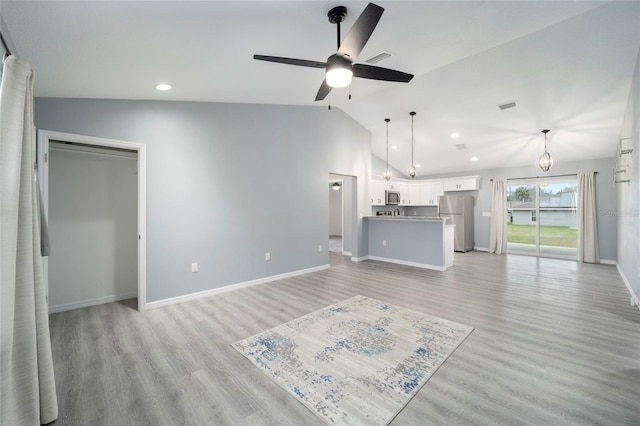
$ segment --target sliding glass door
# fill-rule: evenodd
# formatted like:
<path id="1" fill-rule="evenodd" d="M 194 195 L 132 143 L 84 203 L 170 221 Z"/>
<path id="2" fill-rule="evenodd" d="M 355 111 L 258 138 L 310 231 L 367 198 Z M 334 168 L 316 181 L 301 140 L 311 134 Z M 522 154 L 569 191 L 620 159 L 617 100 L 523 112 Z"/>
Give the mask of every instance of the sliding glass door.
<path id="1" fill-rule="evenodd" d="M 519 182 L 515 180 L 508 182 L 507 191 L 507 248 L 509 253 L 524 254 L 551 257 L 575 258 L 577 253 L 577 180 L 562 180 L 564 181 L 553 181 Z"/>

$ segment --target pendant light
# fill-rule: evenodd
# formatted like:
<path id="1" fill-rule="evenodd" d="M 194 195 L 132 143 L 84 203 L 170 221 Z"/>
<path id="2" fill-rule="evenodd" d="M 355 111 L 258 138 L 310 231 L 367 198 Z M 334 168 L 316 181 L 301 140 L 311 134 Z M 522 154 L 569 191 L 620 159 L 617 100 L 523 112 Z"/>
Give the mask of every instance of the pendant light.
<path id="1" fill-rule="evenodd" d="M 544 153 L 539 157 L 538 164 L 539 168 L 543 171 L 546 172 L 552 168 L 554 164 L 554 160 L 551 156 L 547 149 L 547 133 L 551 130 L 547 129 L 540 131 L 544 134 L 545 140 L 545 149 Z"/>
<path id="2" fill-rule="evenodd" d="M 410 112 L 411 120 L 411 165 L 409 169 L 408 168 L 408 173 L 409 177 L 414 178 L 415 178 L 416 174 L 416 167 L 414 163 L 414 125 L 413 127 L 414 121 L 414 117 L 416 114 L 416 112 Z"/>
<path id="3" fill-rule="evenodd" d="M 386 118 L 385 120 L 386 124 L 386 170 L 383 174 L 384 179 L 388 181 L 391 179 L 392 175 L 389 169 L 389 142 L 388 131 L 390 119 Z"/>

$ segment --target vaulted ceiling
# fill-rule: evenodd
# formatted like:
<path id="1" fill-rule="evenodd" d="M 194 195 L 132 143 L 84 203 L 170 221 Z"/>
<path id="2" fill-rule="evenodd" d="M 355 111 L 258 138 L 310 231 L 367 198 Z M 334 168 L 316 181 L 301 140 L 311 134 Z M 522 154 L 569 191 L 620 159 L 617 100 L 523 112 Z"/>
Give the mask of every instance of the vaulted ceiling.
<path id="1" fill-rule="evenodd" d="M 350 89 L 335 89 L 324 102 L 313 101 L 323 77 L 323 70 L 254 61 L 253 53 L 323 61 L 336 50 L 335 26 L 328 22 L 327 11 L 337 5 L 347 6 L 349 14 L 342 27 L 343 37 L 368 2 L 329 1 L 13 1 L 1 0 L 0 9 L 19 55 L 32 64 L 36 72 L 36 96 L 200 101 L 328 106 L 340 108 L 371 131 L 373 154 L 386 158 L 385 118 L 391 118 L 389 129 L 390 163 L 400 170 L 408 169 L 411 153 L 411 111 L 417 112 L 414 124 L 415 163 L 420 163 L 419 175 L 476 170 L 532 164 L 544 150 L 541 130 L 549 127 L 549 150 L 561 162 L 614 156 L 640 42 L 640 3 L 635 1 L 604 2 L 590 1 L 378 1 L 386 11 L 357 62 L 362 62 L 386 50 L 393 55 L 376 65 L 416 74 L 409 84 L 355 79 Z M 170 92 L 158 92 L 153 87 L 160 81 L 174 85 Z M 503 111 L 497 106 L 514 101 L 518 106 Z"/>

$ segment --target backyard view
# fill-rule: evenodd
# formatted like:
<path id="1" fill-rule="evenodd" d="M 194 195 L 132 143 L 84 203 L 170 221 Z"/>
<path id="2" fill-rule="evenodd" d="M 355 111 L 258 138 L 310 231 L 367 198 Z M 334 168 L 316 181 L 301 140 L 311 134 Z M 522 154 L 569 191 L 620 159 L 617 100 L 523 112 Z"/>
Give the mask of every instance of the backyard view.
<path id="1" fill-rule="evenodd" d="M 545 243 L 550 246 L 569 247 L 576 248 L 577 229 L 572 227 L 552 226 L 540 226 L 540 230 L 541 240 L 544 236 Z M 514 225 L 508 222 L 508 242 L 528 244 L 536 245 L 536 237 L 535 235 L 536 229 L 535 225 Z"/>
<path id="2" fill-rule="evenodd" d="M 576 255 L 577 239 L 577 182 L 559 182 L 551 183 L 507 185 L 507 239 L 509 251 L 533 253 L 562 256 L 572 256 Z"/>

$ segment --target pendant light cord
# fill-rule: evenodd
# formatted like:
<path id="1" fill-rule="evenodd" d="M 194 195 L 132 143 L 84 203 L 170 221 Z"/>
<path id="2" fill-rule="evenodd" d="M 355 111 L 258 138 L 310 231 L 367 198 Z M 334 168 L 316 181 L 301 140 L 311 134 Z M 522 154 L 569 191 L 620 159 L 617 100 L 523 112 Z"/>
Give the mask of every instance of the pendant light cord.
<path id="1" fill-rule="evenodd" d="M 415 167 L 414 160 L 414 116 L 417 114 L 414 112 L 410 112 L 411 118 L 411 140 L 412 144 L 411 159 L 411 167 Z"/>
<path id="2" fill-rule="evenodd" d="M 545 154 L 547 154 L 548 153 L 547 148 L 547 133 L 551 130 L 546 129 L 541 131 L 544 135 L 545 139 Z"/>
<path id="3" fill-rule="evenodd" d="M 389 166 L 388 159 L 389 155 L 388 132 L 388 128 L 390 120 L 389 118 L 385 119 L 386 125 L 386 172 L 390 171 L 389 170 Z"/>

